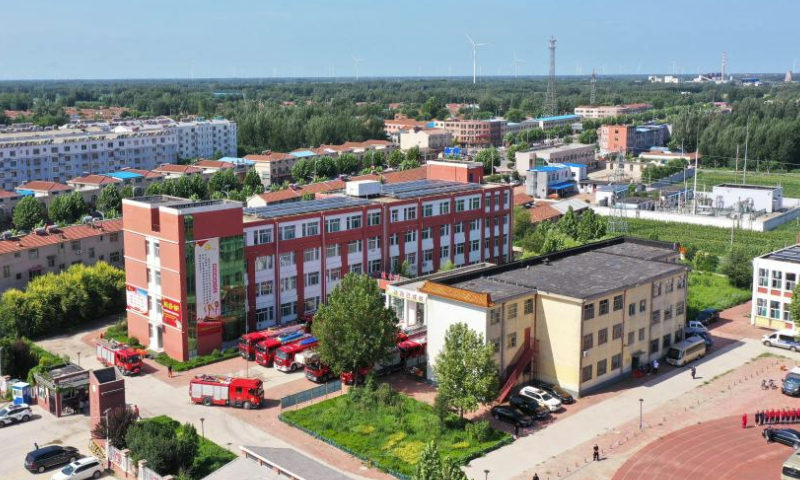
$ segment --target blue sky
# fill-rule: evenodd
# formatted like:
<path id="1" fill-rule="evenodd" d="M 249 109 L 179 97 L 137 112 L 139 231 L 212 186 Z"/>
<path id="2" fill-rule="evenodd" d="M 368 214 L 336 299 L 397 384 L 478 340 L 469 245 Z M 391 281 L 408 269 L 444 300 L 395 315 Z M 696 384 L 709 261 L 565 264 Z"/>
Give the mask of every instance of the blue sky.
<path id="1" fill-rule="evenodd" d="M 670 0 L 666 1 L 638 0 L 527 0 L 312 0 L 134 0 L 0 0 L 0 79 L 81 78 L 172 78 L 306 76 L 353 76 L 353 55 L 365 60 L 360 66 L 361 76 L 471 75 L 471 52 L 465 33 L 489 45 L 480 49 L 479 64 L 484 75 L 512 75 L 512 55 L 521 57 L 520 73 L 542 75 L 548 68 L 547 38 L 558 37 L 557 74 L 589 73 L 593 66 L 600 73 L 670 73 L 673 69 L 686 75 L 719 69 L 722 51 L 728 52 L 731 73 L 784 72 L 800 57 L 800 45 L 795 34 L 800 0 Z"/>

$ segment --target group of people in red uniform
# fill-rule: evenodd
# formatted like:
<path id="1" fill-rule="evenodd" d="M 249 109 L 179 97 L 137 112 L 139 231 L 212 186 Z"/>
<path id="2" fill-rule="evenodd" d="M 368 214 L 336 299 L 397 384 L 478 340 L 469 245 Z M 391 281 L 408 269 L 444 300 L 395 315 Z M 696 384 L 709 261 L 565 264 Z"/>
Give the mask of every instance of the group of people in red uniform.
<path id="1" fill-rule="evenodd" d="M 754 416 L 755 424 L 758 426 L 764 425 L 797 423 L 800 422 L 800 408 L 784 408 L 780 409 L 774 409 L 757 411 Z M 746 420 L 742 423 L 746 425 Z"/>

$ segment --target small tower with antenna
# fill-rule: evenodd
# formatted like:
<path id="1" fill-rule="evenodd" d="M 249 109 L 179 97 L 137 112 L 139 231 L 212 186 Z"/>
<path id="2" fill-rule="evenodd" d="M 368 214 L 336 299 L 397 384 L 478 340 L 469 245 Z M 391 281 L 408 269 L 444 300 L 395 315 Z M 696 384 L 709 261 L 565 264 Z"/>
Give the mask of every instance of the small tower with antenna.
<path id="1" fill-rule="evenodd" d="M 595 69 L 593 68 L 590 81 L 590 106 L 596 106 L 596 85 L 597 77 Z"/>
<path id="2" fill-rule="evenodd" d="M 552 35 L 549 41 L 550 58 L 549 71 L 549 78 L 546 95 L 544 106 L 544 111 L 545 115 L 552 116 L 557 115 L 556 85 L 555 70 L 555 63 L 556 37 Z"/>

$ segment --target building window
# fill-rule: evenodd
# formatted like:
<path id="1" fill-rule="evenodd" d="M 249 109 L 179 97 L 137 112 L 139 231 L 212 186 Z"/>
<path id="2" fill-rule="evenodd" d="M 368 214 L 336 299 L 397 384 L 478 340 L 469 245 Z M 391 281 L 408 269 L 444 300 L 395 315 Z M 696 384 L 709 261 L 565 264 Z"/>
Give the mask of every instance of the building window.
<path id="1" fill-rule="evenodd" d="M 678 277 L 677 282 L 677 287 L 678 289 L 682 289 L 685 287 L 686 283 L 686 277 L 682 275 L 683 276 Z"/>
<path id="2" fill-rule="evenodd" d="M 652 297 L 657 297 L 661 295 L 662 291 L 662 282 L 654 282 L 652 286 Z"/>
<path id="3" fill-rule="evenodd" d="M 432 236 L 432 227 L 427 227 L 422 229 L 422 240 L 426 240 L 431 238 Z"/>
<path id="4" fill-rule="evenodd" d="M 340 245 L 338 244 L 332 244 L 334 245 L 330 245 L 326 246 L 326 256 L 327 258 L 336 257 L 340 257 L 341 255 Z"/>
<path id="5" fill-rule="evenodd" d="M 368 226 L 375 226 L 380 225 L 381 212 L 370 212 L 367 214 Z"/>
<path id="6" fill-rule="evenodd" d="M 599 315 L 605 315 L 609 313 L 609 301 L 606 299 L 599 301 Z"/>
<path id="7" fill-rule="evenodd" d="M 423 250 L 423 262 L 432 262 L 433 258 L 433 249 Z"/>
<path id="8" fill-rule="evenodd" d="M 655 339 L 650 341 L 650 354 L 657 354 L 659 350 L 659 339 Z"/>
<path id="9" fill-rule="evenodd" d="M 672 338 L 672 334 L 667 334 L 662 337 L 662 349 L 666 350 L 670 347 Z"/>
<path id="10" fill-rule="evenodd" d="M 593 303 L 591 304 L 585 304 L 583 308 L 583 320 L 589 320 L 593 318 L 594 318 L 595 314 L 594 313 L 594 305 Z"/>
<path id="11" fill-rule="evenodd" d="M 787 273 L 786 275 L 785 290 L 789 291 L 793 291 L 795 287 L 796 283 L 796 279 L 797 277 L 795 273 Z"/>
<path id="12" fill-rule="evenodd" d="M 362 226 L 362 219 L 361 215 L 357 215 L 353 216 L 348 216 L 346 220 L 348 230 L 361 228 Z"/>
<path id="13" fill-rule="evenodd" d="M 673 316 L 673 310 L 671 304 L 670 306 L 666 306 L 664 309 L 664 321 L 670 320 Z"/>
<path id="14" fill-rule="evenodd" d="M 776 319 L 780 319 L 781 318 L 780 313 L 781 306 L 779 301 L 770 301 L 770 318 Z"/>
<path id="15" fill-rule="evenodd" d="M 493 349 L 494 353 L 498 353 L 500 350 L 500 339 L 498 338 L 494 339 L 492 339 L 491 342 L 493 346 Z"/>
<path id="16" fill-rule="evenodd" d="M 256 321 L 260 323 L 265 322 L 269 322 L 274 320 L 274 306 L 269 306 L 267 307 L 259 308 L 255 310 L 256 317 Z"/>
<path id="17" fill-rule="evenodd" d="M 619 295 L 614 297 L 613 302 L 613 310 L 616 311 L 621 310 L 623 307 L 623 295 Z"/>
<path id="18" fill-rule="evenodd" d="M 290 277 L 285 277 L 280 279 L 281 287 L 281 292 L 296 290 L 297 286 L 297 276 L 292 276 Z"/>
<path id="19" fill-rule="evenodd" d="M 445 236 L 449 236 L 450 234 L 450 225 L 442 225 L 440 228 L 440 236 L 444 237 Z"/>
<path id="20" fill-rule="evenodd" d="M 500 323 L 502 319 L 502 313 L 501 309 L 497 308 L 499 309 L 494 309 L 490 311 L 490 325 L 494 325 Z"/>
<path id="21" fill-rule="evenodd" d="M 47 264 L 49 268 L 55 267 L 55 261 L 56 257 L 53 255 L 51 255 L 47 257 Z"/>
<path id="22" fill-rule="evenodd" d="M 256 294 L 259 296 L 271 295 L 273 292 L 273 281 L 264 281 L 257 284 Z"/>
<path id="23" fill-rule="evenodd" d="M 320 296 L 316 296 L 305 300 L 304 305 L 304 312 L 315 312 L 319 308 L 320 300 Z"/>
<path id="24" fill-rule="evenodd" d="M 458 243 L 456 244 L 455 253 L 457 255 L 463 255 L 464 253 L 464 243 L 462 242 L 463 243 Z"/>
<path id="25" fill-rule="evenodd" d="M 782 285 L 782 272 L 778 271 L 772 271 L 772 282 L 771 287 L 775 289 L 781 289 Z"/>
<path id="26" fill-rule="evenodd" d="M 268 229 L 264 229 L 258 230 L 253 232 L 253 241 L 254 245 L 264 244 L 272 242 L 272 228 Z"/>
<path id="27" fill-rule="evenodd" d="M 685 303 L 683 301 L 676 303 L 675 314 L 676 315 L 683 315 L 685 311 Z"/>
<path id="28" fill-rule="evenodd" d="M 608 360 L 604 359 L 597 362 L 597 377 L 599 377 L 603 375 L 607 372 L 607 361 Z"/>
<path id="29" fill-rule="evenodd" d="M 290 302 L 281 304 L 281 316 L 286 317 L 296 315 L 297 311 L 297 301 Z"/>
<path id="30" fill-rule="evenodd" d="M 158 286 L 161 286 L 161 274 L 160 270 L 156 270 L 158 271 L 155 271 L 155 277 L 154 275 L 155 280 L 155 284 Z"/>
<path id="31" fill-rule="evenodd" d="M 120 262 L 120 253 L 118 252 L 112 252 L 110 255 L 110 260 L 112 263 L 116 263 Z"/>
<path id="32" fill-rule="evenodd" d="M 758 273 L 758 285 L 762 287 L 768 287 L 769 285 L 769 272 L 767 269 L 759 268 Z"/>
<path id="33" fill-rule="evenodd" d="M 372 237 L 368 239 L 368 249 L 371 250 L 376 250 L 380 249 L 380 237 Z"/>
<path id="34" fill-rule="evenodd" d="M 336 268 L 332 268 L 327 270 L 327 278 L 329 282 L 337 281 L 341 279 L 341 269 L 342 268 L 338 267 Z"/>
<path id="35" fill-rule="evenodd" d="M 583 350 L 586 351 L 590 350 L 593 346 L 593 335 L 594 334 L 590 333 L 583 336 L 583 340 L 582 344 L 583 346 Z"/>
<path id="36" fill-rule="evenodd" d="M 460 199 L 455 201 L 456 205 L 455 210 L 457 212 L 463 212 L 465 209 L 465 201 L 464 199 Z"/>
<path id="37" fill-rule="evenodd" d="M 608 339 L 608 332 L 607 328 L 603 328 L 598 331 L 598 345 L 601 345 L 607 343 Z"/>
<path id="38" fill-rule="evenodd" d="M 317 261 L 320 259 L 320 247 L 313 247 L 315 248 L 304 249 L 304 262 L 308 262 Z"/>
<path id="39" fill-rule="evenodd" d="M 478 219 L 473 219 L 475 220 L 471 220 L 469 224 L 470 228 L 470 231 L 475 231 L 480 229 L 480 220 Z"/>
<path id="40" fill-rule="evenodd" d="M 659 310 L 655 310 L 651 312 L 651 324 L 656 324 L 660 322 L 661 320 L 661 311 Z"/>
<path id="41" fill-rule="evenodd" d="M 3 277 L 6 278 L 10 277 L 11 275 L 11 270 L 9 265 L 5 265 L 4 267 L 3 265 Z"/>
<path id="42" fill-rule="evenodd" d="M 29 257 L 29 259 L 38 259 L 39 255 L 39 253 L 38 249 L 32 249 L 28 251 Z"/>
<path id="43" fill-rule="evenodd" d="M 341 223 L 340 219 L 329 219 L 327 220 L 326 221 L 326 231 L 329 233 L 335 233 L 340 231 L 341 229 Z"/>
<path id="44" fill-rule="evenodd" d="M 666 293 L 670 293 L 670 292 L 674 291 L 675 282 L 674 278 L 671 278 L 666 281 L 666 288 L 665 286 Z"/>
<path id="45" fill-rule="evenodd" d="M 617 354 L 613 356 L 612 355 L 611 370 L 613 371 L 621 368 L 621 361 L 622 357 L 621 354 Z"/>
<path id="46" fill-rule="evenodd" d="M 633 331 L 628 333 L 628 341 L 627 346 L 631 346 L 635 341 L 635 331 L 634 333 Z"/>
<path id="47" fill-rule="evenodd" d="M 449 245 L 446 245 L 441 247 L 440 252 L 440 260 L 448 261 L 450 256 L 450 249 Z"/>
<path id="48" fill-rule="evenodd" d="M 635 316 L 636 312 L 636 307 L 635 303 L 631 303 L 630 305 L 629 303 L 628 315 L 632 317 L 633 316 Z"/>
<path id="49" fill-rule="evenodd" d="M 118 232 L 114 232 L 110 234 L 109 238 L 110 242 L 115 242 L 119 241 L 119 234 Z"/>
<path id="50" fill-rule="evenodd" d="M 369 273 L 376 273 L 381 271 L 382 269 L 382 263 L 380 259 L 376 260 L 372 260 L 368 262 Z"/>
<path id="51" fill-rule="evenodd" d="M 449 214 L 450 210 L 450 203 L 449 201 L 445 201 L 440 204 L 440 214 L 442 215 Z"/>
<path id="52" fill-rule="evenodd" d="M 767 300 L 762 298 L 758 298 L 757 300 L 757 304 L 756 315 L 766 317 L 767 315 Z"/>
<path id="53" fill-rule="evenodd" d="M 639 311 L 640 313 L 645 312 L 647 308 L 647 304 L 646 300 L 641 300 L 639 304 Z"/>
<path id="54" fill-rule="evenodd" d="M 423 206 L 423 217 L 428 217 L 433 216 L 433 205 L 431 204 L 426 204 L 424 205 Z"/>
<path id="55" fill-rule="evenodd" d="M 515 319 L 517 316 L 517 305 L 518 304 L 514 303 L 513 304 L 509 304 L 507 305 L 506 318 L 509 319 Z"/>
<path id="56" fill-rule="evenodd" d="M 273 256 L 262 256 L 260 257 L 256 257 L 255 262 L 255 270 L 260 271 L 274 268 L 273 267 Z"/>
<path id="57" fill-rule="evenodd" d="M 296 238 L 296 226 L 292 225 L 288 226 L 279 226 L 279 240 L 290 240 Z"/>
<path id="58" fill-rule="evenodd" d="M 362 240 L 356 240 L 348 243 L 347 248 L 348 246 L 348 254 L 360 253 L 361 252 L 363 247 Z"/>
<path id="59" fill-rule="evenodd" d="M 404 235 L 405 239 L 405 243 L 411 243 L 416 242 L 417 236 L 417 232 L 415 231 L 406 231 Z"/>
<path id="60" fill-rule="evenodd" d="M 319 235 L 319 224 L 318 220 L 313 222 L 305 223 L 302 226 L 302 231 L 303 237 L 315 236 Z"/>
<path id="61" fill-rule="evenodd" d="M 478 197 L 474 197 L 469 199 L 469 209 L 472 210 L 476 210 L 480 208 L 480 198 Z"/>
<path id="62" fill-rule="evenodd" d="M 531 314 L 533 311 L 533 299 L 526 299 L 524 303 L 524 314 Z"/>
<path id="63" fill-rule="evenodd" d="M 517 336 L 516 332 L 507 335 L 507 349 L 515 348 L 517 345 Z"/>
<path id="64" fill-rule="evenodd" d="M 581 381 L 583 382 L 587 382 L 591 380 L 592 378 L 592 365 L 589 365 L 582 368 L 581 377 Z"/>
<path id="65" fill-rule="evenodd" d="M 638 332 L 638 340 L 640 341 L 644 341 L 645 339 L 645 328 L 640 328 Z"/>
<path id="66" fill-rule="evenodd" d="M 623 333 L 623 328 L 621 323 L 619 323 L 612 326 L 612 340 L 616 340 L 621 338 Z"/>
<path id="67" fill-rule="evenodd" d="M 281 267 L 285 267 L 294 266 L 296 262 L 295 256 L 295 252 L 288 252 L 286 253 L 280 254 L 279 259 Z"/>
<path id="68" fill-rule="evenodd" d="M 399 221 L 399 210 L 397 209 L 392 209 L 390 213 L 390 219 L 391 223 L 395 223 Z"/>
<path id="69" fill-rule="evenodd" d="M 305 274 L 305 280 L 304 284 L 306 288 L 307 287 L 319 285 L 320 281 L 320 272 L 310 272 Z"/>
<path id="70" fill-rule="evenodd" d="M 404 210 L 404 219 L 405 221 L 414 220 L 417 218 L 417 207 L 415 206 L 413 207 L 405 207 Z"/>
<path id="71" fill-rule="evenodd" d="M 478 240 L 471 240 L 470 243 L 470 250 L 471 252 L 475 252 L 480 250 L 480 241 Z"/>
<path id="72" fill-rule="evenodd" d="M 455 223 L 455 228 L 454 230 L 455 234 L 463 233 L 464 231 L 464 222 L 459 222 Z"/>

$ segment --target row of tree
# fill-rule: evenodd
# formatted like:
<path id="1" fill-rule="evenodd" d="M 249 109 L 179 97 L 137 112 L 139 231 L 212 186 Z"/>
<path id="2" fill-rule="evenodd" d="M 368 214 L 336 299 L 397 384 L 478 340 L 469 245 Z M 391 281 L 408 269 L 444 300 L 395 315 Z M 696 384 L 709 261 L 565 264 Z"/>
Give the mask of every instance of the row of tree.
<path id="1" fill-rule="evenodd" d="M 387 156 L 380 151 L 369 151 L 361 158 L 355 155 L 347 153 L 334 157 L 324 156 L 316 158 L 302 158 L 296 162 L 291 171 L 293 180 L 298 183 L 303 183 L 330 180 L 338 175 L 348 175 L 360 173 L 364 174 L 376 171 L 380 171 L 385 167 L 401 170 L 416 168 L 420 166 L 420 150 L 415 146 L 405 152 L 394 150 Z"/>
<path id="2" fill-rule="evenodd" d="M 34 278 L 28 283 L 24 291 L 13 289 L 6 290 L 0 297 L 0 336 L 24 337 L 33 338 L 70 328 L 124 309 L 125 301 L 125 272 L 104 262 L 99 262 L 92 266 L 77 264 L 58 274 L 48 274 Z"/>
<path id="3" fill-rule="evenodd" d="M 592 209 L 588 209 L 579 216 L 571 208 L 556 222 L 545 221 L 535 225 L 531 224 L 530 212 L 522 207 L 515 207 L 514 215 L 515 243 L 522 248 L 527 256 L 542 255 L 577 246 L 593 241 L 601 239 L 606 236 L 606 219 L 595 214 Z"/>

